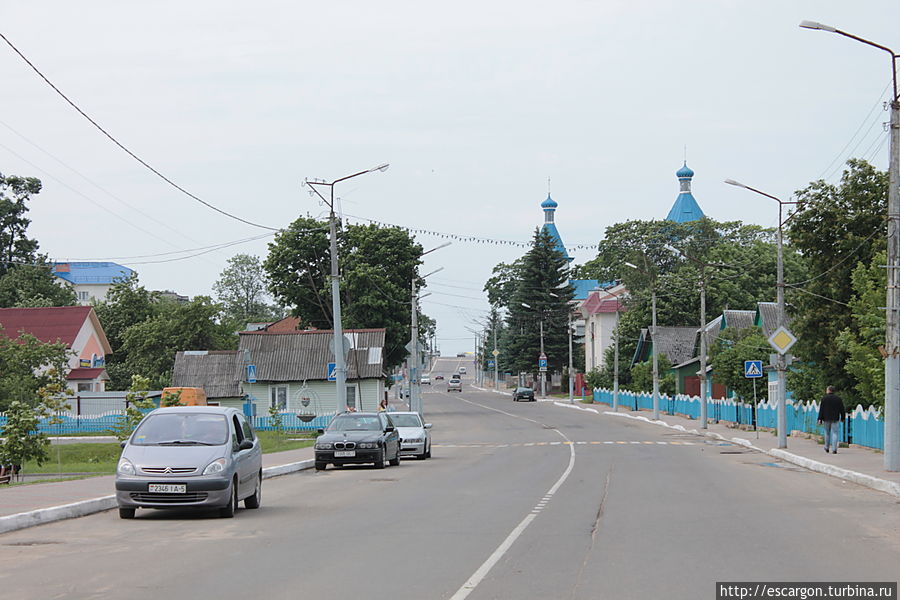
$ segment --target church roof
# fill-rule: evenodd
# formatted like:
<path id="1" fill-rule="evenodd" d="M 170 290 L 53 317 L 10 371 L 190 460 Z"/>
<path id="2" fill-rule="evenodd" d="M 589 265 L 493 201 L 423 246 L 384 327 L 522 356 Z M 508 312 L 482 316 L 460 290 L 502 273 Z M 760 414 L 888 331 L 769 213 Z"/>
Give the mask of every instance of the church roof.
<path id="1" fill-rule="evenodd" d="M 544 223 L 543 229 L 546 230 L 555 241 L 555 248 L 560 251 L 567 260 L 572 260 L 567 251 L 561 239 L 561 237 L 554 223 Z"/>
<path id="2" fill-rule="evenodd" d="M 541 203 L 541 207 L 545 209 L 550 208 L 558 208 L 558 203 L 552 199 L 549 193 L 548 194 L 547 199 Z"/>
<path id="3" fill-rule="evenodd" d="M 680 192 L 668 214 L 666 220 L 682 223 L 699 220 L 705 216 L 691 192 L 691 182 L 694 172 L 685 164 L 676 173 L 680 183 Z"/>

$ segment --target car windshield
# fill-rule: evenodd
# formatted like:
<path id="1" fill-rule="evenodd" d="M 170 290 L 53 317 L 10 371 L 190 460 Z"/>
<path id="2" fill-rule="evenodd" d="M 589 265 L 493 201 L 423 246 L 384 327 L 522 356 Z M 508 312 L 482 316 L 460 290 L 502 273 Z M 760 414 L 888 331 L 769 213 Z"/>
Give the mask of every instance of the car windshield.
<path id="1" fill-rule="evenodd" d="M 532 391 L 531 388 L 523 387 L 521 387 L 517 389 L 517 392 L 530 392 Z"/>
<path id="2" fill-rule="evenodd" d="M 328 429 L 330 431 L 381 431 L 381 425 L 378 416 L 362 415 L 341 415 L 334 419 Z"/>
<path id="3" fill-rule="evenodd" d="M 131 438 L 131 443 L 135 445 L 223 445 L 229 440 L 227 421 L 224 415 L 218 414 L 188 413 L 163 413 L 150 415 L 143 420 Z"/>
<path id="4" fill-rule="evenodd" d="M 395 414 L 390 416 L 396 427 L 421 427 L 422 425 L 419 416 L 415 414 Z"/>

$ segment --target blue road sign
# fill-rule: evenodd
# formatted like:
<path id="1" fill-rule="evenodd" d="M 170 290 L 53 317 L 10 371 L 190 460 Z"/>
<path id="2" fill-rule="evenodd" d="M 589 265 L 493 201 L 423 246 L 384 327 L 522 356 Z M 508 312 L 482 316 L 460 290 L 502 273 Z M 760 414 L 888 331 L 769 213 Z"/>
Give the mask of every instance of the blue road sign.
<path id="1" fill-rule="evenodd" d="M 257 377 L 256 365 L 252 364 L 248 364 L 247 367 L 247 379 L 246 377 L 248 383 L 256 383 Z"/>
<path id="2" fill-rule="evenodd" d="M 495 365 L 495 361 L 493 360 L 488 360 L 487 362 L 487 366 L 490 367 L 494 367 Z"/>
<path id="3" fill-rule="evenodd" d="M 539 360 L 539 364 L 538 366 L 542 368 L 546 368 L 548 366 L 546 358 L 540 358 Z"/>
<path id="4" fill-rule="evenodd" d="M 763 366 L 761 360 L 752 360 L 748 361 L 744 361 L 744 376 L 747 378 L 761 378 L 763 375 Z"/>
<path id="5" fill-rule="evenodd" d="M 327 381 L 336 381 L 336 363 L 327 363 Z"/>

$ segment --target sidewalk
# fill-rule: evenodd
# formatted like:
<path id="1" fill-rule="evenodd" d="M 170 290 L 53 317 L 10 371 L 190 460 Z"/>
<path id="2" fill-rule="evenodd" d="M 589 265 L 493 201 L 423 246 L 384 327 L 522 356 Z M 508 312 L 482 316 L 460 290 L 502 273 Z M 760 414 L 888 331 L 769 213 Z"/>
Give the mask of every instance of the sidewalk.
<path id="1" fill-rule="evenodd" d="M 900 472 L 889 472 L 884 470 L 882 453 L 865 447 L 853 445 L 847 448 L 839 448 L 838 454 L 826 454 L 823 446 L 816 437 L 809 438 L 798 432 L 787 438 L 787 449 L 777 449 L 777 436 L 771 431 L 761 430 L 757 433 L 733 427 L 728 423 L 709 420 L 707 430 L 701 430 L 699 421 L 679 416 L 673 416 L 661 411 L 660 421 L 651 421 L 651 411 L 634 411 L 620 406 L 618 412 L 613 412 L 610 406 L 601 403 L 585 404 L 577 401 L 573 404 L 558 400 L 555 405 L 597 413 L 605 418 L 616 418 L 638 420 L 674 430 L 721 439 L 765 453 L 777 458 L 817 472 L 836 477 L 900 497 Z"/>
<path id="2" fill-rule="evenodd" d="M 62 519 L 85 515 L 115 507 L 114 475 L 105 475 L 76 480 L 51 482 L 16 486 L 0 486 L 0 533 Z M 262 455 L 264 479 L 313 467 L 314 449 L 310 447 Z"/>

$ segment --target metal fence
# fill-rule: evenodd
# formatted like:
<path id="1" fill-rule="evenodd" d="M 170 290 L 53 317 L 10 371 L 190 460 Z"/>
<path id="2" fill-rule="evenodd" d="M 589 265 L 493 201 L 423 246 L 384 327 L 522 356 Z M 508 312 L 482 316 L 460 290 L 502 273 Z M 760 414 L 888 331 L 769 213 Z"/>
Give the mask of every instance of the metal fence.
<path id="1" fill-rule="evenodd" d="M 754 408 L 752 404 L 727 399 L 723 400 L 707 399 L 707 414 L 709 419 L 753 426 L 775 429 L 777 421 L 777 404 L 766 401 L 757 405 L 754 419 Z M 865 409 L 859 404 L 847 417 L 842 426 L 841 441 L 882 450 L 884 446 L 884 426 L 881 411 L 872 407 Z M 824 435 L 824 428 L 817 423 L 819 407 L 816 401 L 804 403 L 788 400 L 786 405 L 788 434 L 793 431 Z M 660 411 L 699 420 L 702 400 L 696 396 L 676 395 L 672 397 L 660 393 Z M 634 410 L 652 410 L 652 393 L 619 391 L 619 405 Z M 613 391 L 601 388 L 593 391 L 593 402 L 613 405 Z"/>

